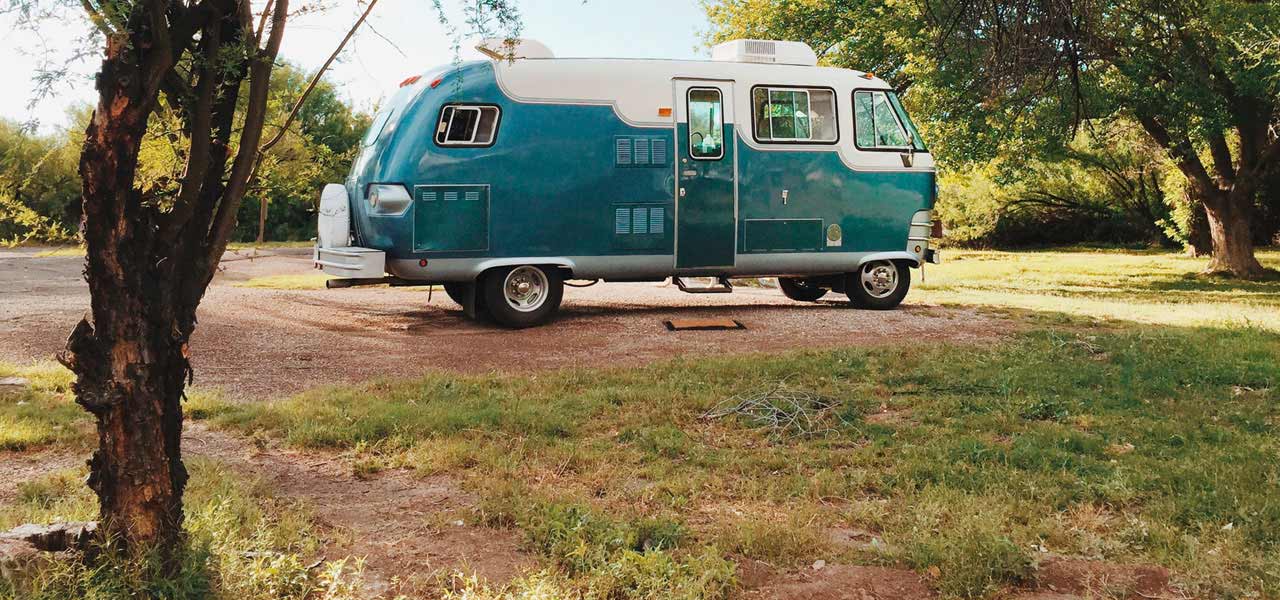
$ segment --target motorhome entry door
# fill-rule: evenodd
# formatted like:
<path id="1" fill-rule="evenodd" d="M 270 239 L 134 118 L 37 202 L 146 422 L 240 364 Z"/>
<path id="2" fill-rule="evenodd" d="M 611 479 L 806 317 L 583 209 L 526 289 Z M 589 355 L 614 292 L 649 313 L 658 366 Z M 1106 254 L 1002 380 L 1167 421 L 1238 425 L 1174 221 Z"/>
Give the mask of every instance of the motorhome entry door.
<path id="1" fill-rule="evenodd" d="M 735 261 L 736 205 L 735 142 L 732 91 L 732 82 L 719 81 L 675 80 L 674 93 L 677 146 L 679 150 L 676 165 L 676 268 L 694 270 L 733 266 Z"/>

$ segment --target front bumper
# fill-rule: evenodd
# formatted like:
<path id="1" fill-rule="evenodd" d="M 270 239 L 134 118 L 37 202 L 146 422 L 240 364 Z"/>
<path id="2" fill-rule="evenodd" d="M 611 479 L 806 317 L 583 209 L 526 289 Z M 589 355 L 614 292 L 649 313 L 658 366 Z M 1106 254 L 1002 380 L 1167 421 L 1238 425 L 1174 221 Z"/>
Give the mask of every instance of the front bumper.
<path id="1" fill-rule="evenodd" d="M 384 251 L 366 248 L 351 247 L 322 248 L 317 246 L 313 252 L 313 261 L 316 268 L 321 269 L 324 273 L 338 277 L 368 279 L 383 277 L 386 271 L 386 255 Z"/>

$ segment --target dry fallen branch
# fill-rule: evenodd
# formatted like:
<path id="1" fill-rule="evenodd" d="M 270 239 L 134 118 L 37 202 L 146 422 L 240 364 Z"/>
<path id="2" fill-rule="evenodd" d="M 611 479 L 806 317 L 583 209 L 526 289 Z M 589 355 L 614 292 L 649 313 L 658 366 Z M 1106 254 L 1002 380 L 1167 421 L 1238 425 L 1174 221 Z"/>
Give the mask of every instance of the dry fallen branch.
<path id="1" fill-rule="evenodd" d="M 753 426 L 769 429 L 772 434 L 782 437 L 811 437 L 835 432 L 837 424 L 846 424 L 845 419 L 834 410 L 840 406 L 840 401 L 807 391 L 788 388 L 785 382 L 779 382 L 769 390 L 752 392 L 736 395 L 719 403 L 701 416 L 702 420 L 713 420 L 733 415 L 738 416 Z"/>

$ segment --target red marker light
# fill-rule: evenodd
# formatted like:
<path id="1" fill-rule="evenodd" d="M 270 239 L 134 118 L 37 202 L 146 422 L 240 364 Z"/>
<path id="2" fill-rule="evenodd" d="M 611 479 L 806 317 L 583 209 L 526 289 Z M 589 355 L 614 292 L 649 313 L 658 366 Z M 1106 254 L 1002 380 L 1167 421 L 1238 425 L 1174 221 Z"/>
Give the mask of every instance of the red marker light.
<path id="1" fill-rule="evenodd" d="M 405 87 L 413 84 L 417 82 L 421 77 L 420 75 L 416 75 L 407 78 L 400 83 L 399 87 Z"/>
<path id="2" fill-rule="evenodd" d="M 431 89 L 436 87 L 442 82 L 443 78 L 437 78 L 431 82 L 430 85 Z"/>
<path id="3" fill-rule="evenodd" d="M 428 260 L 426 259 L 420 259 L 419 264 L 420 267 L 426 267 L 428 264 Z"/>

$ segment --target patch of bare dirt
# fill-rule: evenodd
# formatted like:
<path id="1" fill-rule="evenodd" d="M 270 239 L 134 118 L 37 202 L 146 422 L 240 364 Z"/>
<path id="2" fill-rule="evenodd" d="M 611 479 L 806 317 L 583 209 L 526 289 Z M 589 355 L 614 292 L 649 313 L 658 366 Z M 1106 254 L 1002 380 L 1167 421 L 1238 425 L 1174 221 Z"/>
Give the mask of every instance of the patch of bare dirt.
<path id="1" fill-rule="evenodd" d="M 1040 562 L 1036 576 L 1037 591 L 1041 594 L 1047 593 L 1086 598 L 1122 598 L 1133 600 L 1180 597 L 1170 587 L 1170 574 L 1167 569 L 1154 565 L 1127 565 L 1077 558 L 1053 556 Z M 1042 595 L 1025 597 L 1046 598 Z"/>
<path id="2" fill-rule="evenodd" d="M 270 446 L 262 447 L 238 435 L 212 430 L 196 422 L 189 425 L 184 441 L 188 454 L 211 457 L 266 481 L 276 494 L 303 501 L 330 531 L 333 542 L 327 549 L 327 558 L 364 557 L 366 588 L 371 595 L 406 594 L 415 598 L 455 571 L 473 574 L 500 586 L 536 565 L 536 559 L 522 551 L 515 532 L 472 525 L 465 522 L 476 500 L 446 477 L 417 478 L 406 472 L 387 471 L 360 478 L 353 477 L 350 465 L 339 457 L 313 451 L 305 454 Z"/>
<path id="3" fill-rule="evenodd" d="M 49 473 L 84 464 L 89 452 L 80 453 L 63 450 L 38 450 L 25 452 L 7 451 L 0 451 L 0 504 L 10 503 L 17 498 L 19 486 L 23 483 Z"/>
<path id="4" fill-rule="evenodd" d="M 764 583 L 744 593 L 744 598 L 779 600 L 918 600 L 935 598 L 936 594 L 921 576 L 910 570 L 886 567 L 841 565 L 827 565 L 820 569 L 809 569 L 780 577 L 768 577 L 755 574 L 753 583 Z M 748 579 L 744 578 L 744 587 L 752 587 L 747 584 Z M 746 568 L 759 571 L 760 566 Z"/>
<path id="5" fill-rule="evenodd" d="M 894 343 L 926 344 L 940 342 L 983 343 L 1005 335 L 1016 327 L 1011 320 L 971 309 L 914 305 L 910 295 L 901 310 L 864 312 L 836 299 L 799 304 L 766 287 L 738 287 L 734 294 L 687 295 L 669 284 L 615 283 L 566 290 L 561 316 L 546 326 L 516 332 L 472 321 L 440 290 L 432 294 L 413 288 L 364 288 L 292 291 L 235 287 L 234 282 L 271 275 L 312 273 L 309 251 L 287 250 L 254 260 L 230 253 L 199 309 L 199 324 L 191 345 L 197 386 L 222 388 L 239 399 L 253 400 L 293 393 L 320 384 L 357 382 L 380 376 L 412 377 L 430 369 L 470 373 L 527 371 L 573 367 L 630 366 L 676 356 L 701 356 Z M 73 257 L 35 257 L 33 252 L 0 251 L 0 360 L 19 362 L 52 358 L 88 307 L 87 288 L 81 278 L 82 259 Z M 741 321 L 746 330 L 669 332 L 662 322 L 676 318 L 726 318 Z"/>

